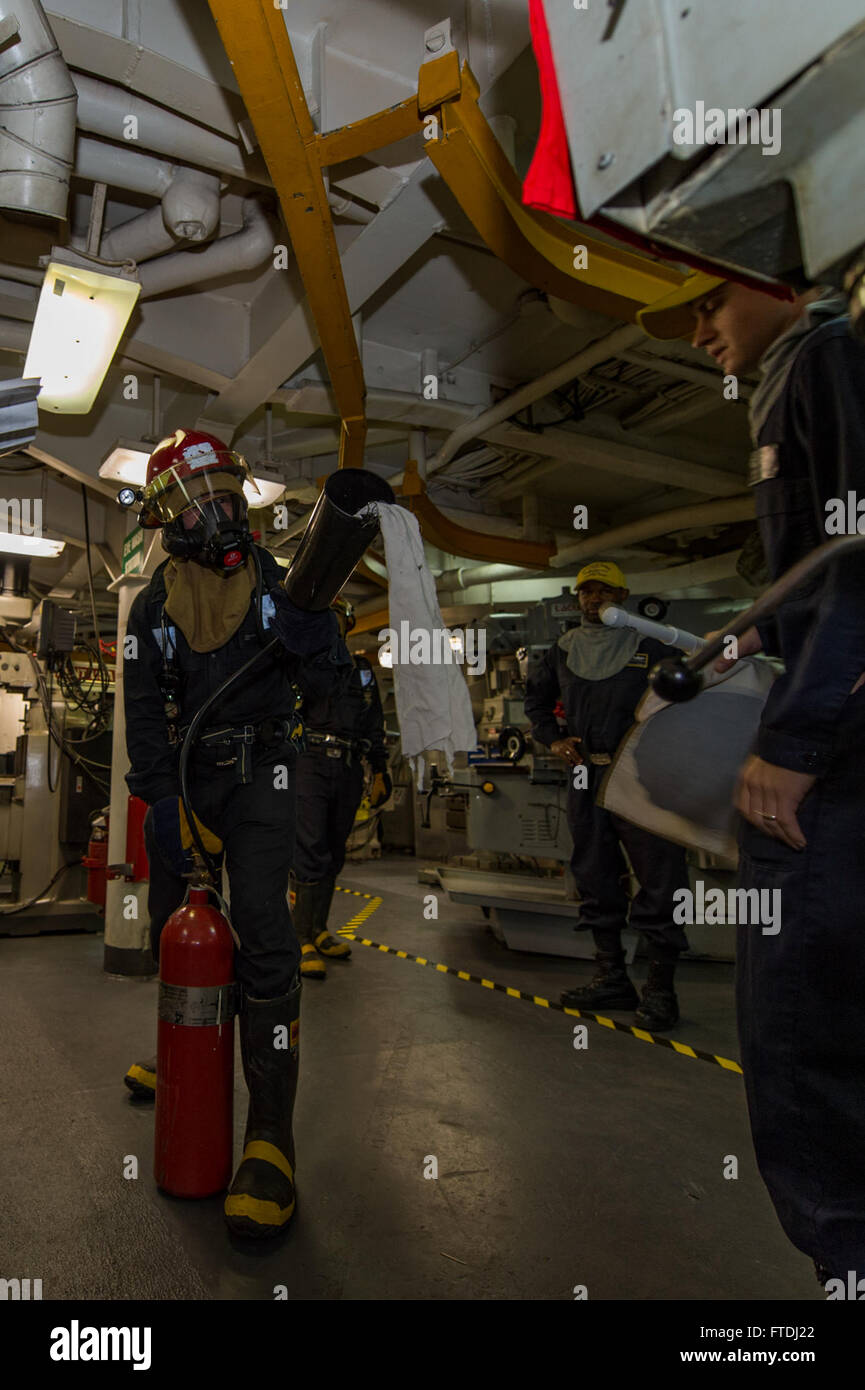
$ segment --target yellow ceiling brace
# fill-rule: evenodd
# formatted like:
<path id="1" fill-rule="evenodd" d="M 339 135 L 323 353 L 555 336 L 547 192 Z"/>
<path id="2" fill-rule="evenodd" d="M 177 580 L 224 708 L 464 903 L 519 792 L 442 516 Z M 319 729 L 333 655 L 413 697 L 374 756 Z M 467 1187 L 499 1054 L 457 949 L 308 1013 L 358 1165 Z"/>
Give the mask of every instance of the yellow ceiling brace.
<path id="1" fill-rule="evenodd" d="M 283 15 L 270 0 L 208 0 L 276 190 L 307 295 L 341 417 L 339 467 L 362 467 L 366 428 L 363 372 L 318 154 L 318 136 L 313 127 Z"/>

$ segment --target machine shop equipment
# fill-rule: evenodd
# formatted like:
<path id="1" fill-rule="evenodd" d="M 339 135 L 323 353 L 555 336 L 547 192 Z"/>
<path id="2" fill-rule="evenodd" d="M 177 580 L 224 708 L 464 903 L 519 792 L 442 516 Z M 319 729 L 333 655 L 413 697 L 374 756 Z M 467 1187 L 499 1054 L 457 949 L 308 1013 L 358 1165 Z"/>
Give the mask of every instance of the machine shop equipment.
<path id="1" fill-rule="evenodd" d="M 542 745 L 533 742 L 524 709 L 525 683 L 529 658 L 546 650 L 561 634 L 580 620 L 576 595 L 564 588 L 560 596 L 545 599 L 525 613 L 514 631 L 511 652 L 498 652 L 470 685 L 478 733 L 478 749 L 460 757 L 450 778 L 443 766 L 433 765 L 427 791 L 416 794 L 416 850 L 418 857 L 435 860 L 433 876 L 454 902 L 481 908 L 496 938 L 511 949 L 587 959 L 595 957 L 591 932 L 573 930 L 579 915 L 579 899 L 569 865 L 572 847 L 566 812 L 568 768 Z M 698 631 L 718 624 L 717 613 L 710 603 L 688 601 L 671 605 L 681 627 L 660 629 L 656 623 L 637 617 L 637 626 L 674 646 L 686 624 Z M 732 956 L 733 944 L 722 929 L 689 928 L 692 952 Z M 694 867 L 705 878 L 722 880 L 727 870 L 708 855 L 693 855 Z M 633 960 L 638 935 L 628 929 L 622 937 L 628 960 Z"/>
<path id="2" fill-rule="evenodd" d="M 92 653 L 75 658 L 75 616 L 46 599 L 28 626 L 5 631 L 7 649 L 0 651 L 0 769 L 0 935 L 28 934 L 46 927 L 78 929 L 87 924 L 99 930 L 102 922 L 96 905 L 86 900 L 87 871 L 81 864 L 90 835 L 91 820 L 108 801 L 107 782 L 111 751 L 111 732 L 104 726 L 110 704 L 110 672 Z M 81 704 L 76 696 L 95 687 L 100 694 Z M 93 719 L 97 702 L 101 719 Z"/>

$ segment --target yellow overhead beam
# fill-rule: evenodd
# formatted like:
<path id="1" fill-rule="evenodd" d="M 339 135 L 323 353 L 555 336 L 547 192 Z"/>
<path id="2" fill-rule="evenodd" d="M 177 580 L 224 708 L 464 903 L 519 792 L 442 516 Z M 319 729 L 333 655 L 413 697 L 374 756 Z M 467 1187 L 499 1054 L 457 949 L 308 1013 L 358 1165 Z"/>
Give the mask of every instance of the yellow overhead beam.
<path id="1" fill-rule="evenodd" d="M 329 166 L 363 156 L 371 151 L 389 146 L 423 130 L 423 120 L 418 111 L 417 97 L 414 95 L 401 103 L 368 117 L 317 137 L 318 156 L 321 166 Z"/>
<path id="2" fill-rule="evenodd" d="M 422 65 L 419 75 L 418 102 L 421 115 L 435 115 L 439 123 L 438 138 L 426 141 L 427 154 L 480 234 L 495 254 L 531 285 L 579 306 L 628 322 L 636 321 L 636 312 L 681 285 L 686 277 L 671 267 L 624 250 L 544 213 L 523 207 L 520 181 L 478 105 L 479 87 L 467 63 L 460 69 L 458 55 L 453 51 Z"/>
<path id="3" fill-rule="evenodd" d="M 208 0 L 276 190 L 297 261 L 342 420 L 339 467 L 362 466 L 366 429 L 363 371 L 321 170 L 317 135 L 310 116 L 283 15 L 270 0 Z"/>
<path id="4" fill-rule="evenodd" d="M 524 568 L 543 569 L 549 567 L 551 556 L 557 551 L 554 544 L 523 540 L 470 529 L 456 523 L 439 510 L 426 494 L 425 484 L 419 476 L 416 460 L 408 460 L 399 493 L 401 503 L 416 516 L 423 538 L 448 553 L 484 562 L 501 562 Z"/>

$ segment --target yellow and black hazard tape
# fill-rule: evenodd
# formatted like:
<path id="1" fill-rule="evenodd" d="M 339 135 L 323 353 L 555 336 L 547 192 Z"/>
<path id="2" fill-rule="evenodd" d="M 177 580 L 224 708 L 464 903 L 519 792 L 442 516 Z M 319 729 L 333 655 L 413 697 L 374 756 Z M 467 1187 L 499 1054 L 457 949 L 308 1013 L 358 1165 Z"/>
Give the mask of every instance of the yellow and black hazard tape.
<path id="1" fill-rule="evenodd" d="M 737 1062 L 631 1025 L 624 1024 L 600 1014 L 578 1010 L 530 993 L 506 986 L 472 974 L 356 935 L 356 929 L 381 905 L 382 899 L 373 895 L 337 887 L 337 891 L 370 900 L 368 906 L 338 930 L 338 934 L 380 952 L 435 969 L 438 973 L 447 974 L 466 982 L 476 983 L 483 987 L 535 1005 L 570 1016 L 594 1022 L 611 1030 L 628 1034 L 642 1041 L 674 1051 L 680 1055 L 710 1063 L 741 1075 L 743 1070 Z"/>

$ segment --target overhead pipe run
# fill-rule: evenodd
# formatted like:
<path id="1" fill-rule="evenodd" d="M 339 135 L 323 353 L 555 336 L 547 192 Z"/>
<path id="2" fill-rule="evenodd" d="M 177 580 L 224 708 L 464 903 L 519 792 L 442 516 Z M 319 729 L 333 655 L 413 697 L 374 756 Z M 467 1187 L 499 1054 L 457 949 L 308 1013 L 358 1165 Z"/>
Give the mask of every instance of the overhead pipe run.
<path id="1" fill-rule="evenodd" d="M 163 197 L 161 204 L 115 228 L 103 236 L 100 247 L 100 256 L 119 261 L 132 260 L 140 262 L 176 249 L 179 241 L 200 242 L 209 238 L 218 230 L 220 217 L 220 182 L 218 176 L 191 169 L 178 169 Z"/>
<path id="2" fill-rule="evenodd" d="M 75 73 L 78 98 L 78 125 L 85 131 L 116 141 L 129 139 L 130 121 L 135 121 L 136 141 L 144 149 L 168 155 L 182 163 L 194 164 L 213 171 L 266 183 L 267 178 L 251 172 L 238 143 L 210 131 L 122 88 L 114 87 L 82 73 Z"/>
<path id="3" fill-rule="evenodd" d="M 244 226 L 241 231 L 219 239 L 201 251 L 181 251 L 147 263 L 140 268 L 141 295 L 143 299 L 221 276 L 256 269 L 273 256 L 274 242 L 273 231 L 257 199 L 248 196 L 243 203 Z"/>
<path id="4" fill-rule="evenodd" d="M 113 187 L 131 191 L 161 199 L 182 166 L 176 166 L 170 162 L 126 146 L 121 147 L 79 133 L 77 141 L 74 174 L 87 182 L 101 181 Z"/>
<path id="5" fill-rule="evenodd" d="M 597 340 L 555 368 L 509 395 L 481 414 L 461 425 L 449 435 L 427 467 L 428 479 L 444 467 L 464 445 L 482 436 L 484 432 L 507 420 L 547 394 L 572 381 L 575 377 L 620 351 L 631 348 L 646 337 L 641 327 L 629 324 Z"/>
<path id="6" fill-rule="evenodd" d="M 0 20 L 0 207 L 65 220 L 73 161 L 76 127 L 76 89 L 39 0 L 15 0 L 15 9 Z"/>
<path id="7" fill-rule="evenodd" d="M 735 497 L 673 509 L 649 516 L 585 539 L 556 553 L 551 557 L 550 564 L 553 568 L 572 566 L 578 562 L 585 562 L 597 555 L 674 532 L 753 519 L 756 513 L 753 494 L 743 494 Z"/>

